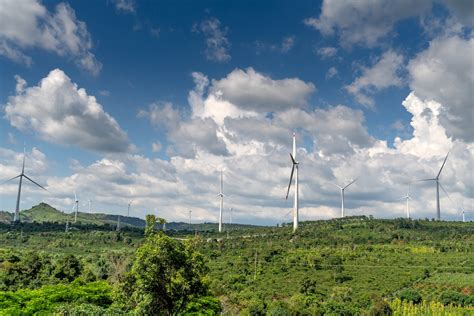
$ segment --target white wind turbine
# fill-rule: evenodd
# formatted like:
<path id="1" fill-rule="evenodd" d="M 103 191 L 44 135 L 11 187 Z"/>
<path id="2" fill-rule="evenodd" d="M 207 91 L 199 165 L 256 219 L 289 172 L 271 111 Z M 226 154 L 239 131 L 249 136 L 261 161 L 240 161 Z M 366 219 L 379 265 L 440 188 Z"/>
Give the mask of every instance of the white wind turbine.
<path id="1" fill-rule="evenodd" d="M 340 189 L 341 197 L 341 218 L 343 218 L 345 216 L 344 211 L 344 207 L 345 195 L 344 195 L 346 188 L 347 188 L 351 185 L 358 180 L 356 177 L 356 179 L 352 181 L 346 185 L 344 186 L 340 186 L 334 183 L 331 183 Z"/>
<path id="2" fill-rule="evenodd" d="M 2 184 L 14 179 L 19 178 L 19 185 L 18 189 L 16 205 L 13 223 L 17 223 L 20 222 L 20 209 L 19 211 L 20 206 L 20 202 L 22 183 L 23 177 L 25 178 L 34 184 L 46 191 L 49 191 L 34 181 L 30 178 L 24 173 L 25 169 L 26 148 L 24 148 L 24 153 L 23 157 L 22 170 L 20 174 L 14 177 L 3 182 Z"/>
<path id="3" fill-rule="evenodd" d="M 224 202 L 223 185 L 223 172 L 221 168 L 220 179 L 220 191 L 217 197 L 220 198 L 220 203 L 219 222 L 219 233 L 223 232 L 222 231 L 222 215 Z"/>
<path id="4" fill-rule="evenodd" d="M 127 216 L 128 217 L 129 217 L 131 205 L 133 201 L 131 201 L 128 203 Z"/>
<path id="5" fill-rule="evenodd" d="M 411 197 L 409 192 L 410 188 L 410 185 L 408 184 L 407 192 L 405 196 L 402 197 L 402 199 L 406 200 L 406 216 L 408 220 L 410 217 L 409 204 L 409 200 L 411 200 Z"/>
<path id="6" fill-rule="evenodd" d="M 444 188 L 441 184 L 439 180 L 440 175 L 444 167 L 449 154 L 449 152 L 448 152 L 438 173 L 436 177 L 435 178 L 416 180 L 419 181 L 435 181 L 436 183 L 436 196 L 437 208 L 437 212 L 436 217 L 437 215 L 437 220 L 440 220 L 440 206 L 439 189 L 440 185 L 443 190 L 447 194 L 446 190 Z"/>
<path id="7" fill-rule="evenodd" d="M 79 201 L 76 194 L 76 192 L 74 189 L 74 202 L 73 206 L 74 214 L 74 223 L 76 223 L 77 219 L 78 209 L 79 205 Z"/>
<path id="8" fill-rule="evenodd" d="M 89 213 L 91 213 L 92 200 L 90 198 L 88 201 L 89 209 Z"/>
<path id="9" fill-rule="evenodd" d="M 462 222 L 465 222 L 465 210 L 463 206 L 464 205 L 461 205 L 462 215 Z"/>
<path id="10" fill-rule="evenodd" d="M 293 133 L 293 152 L 290 156 L 292 163 L 292 168 L 288 187 L 286 196 L 286 200 L 288 197 L 293 178 L 293 175 L 295 175 L 294 196 L 293 220 L 293 232 L 297 231 L 299 219 L 299 192 L 298 173 L 299 163 L 296 159 L 296 135 L 297 134 Z"/>

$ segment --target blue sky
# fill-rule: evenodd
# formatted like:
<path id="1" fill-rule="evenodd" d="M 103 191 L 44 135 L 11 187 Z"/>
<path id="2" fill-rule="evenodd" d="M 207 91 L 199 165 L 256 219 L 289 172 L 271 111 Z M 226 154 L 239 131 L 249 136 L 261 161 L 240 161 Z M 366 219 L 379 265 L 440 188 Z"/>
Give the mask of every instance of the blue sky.
<path id="1" fill-rule="evenodd" d="M 0 65 L 2 76 L 0 83 L 0 103 L 2 107 L 0 176 L 5 179 L 18 173 L 23 143 L 27 146 L 28 160 L 39 168 L 30 172 L 51 190 L 48 195 L 29 187 L 22 203 L 23 209 L 44 200 L 63 210 L 69 211 L 72 191 L 77 189 L 82 200 L 92 199 L 98 211 L 117 213 L 132 199 L 137 217 L 153 210 L 172 220 L 184 220 L 189 208 L 195 210 L 196 220 L 215 221 L 217 202 L 213 200 L 218 169 L 225 168 L 230 182 L 229 205 L 235 206 L 237 218 L 244 222 L 271 223 L 283 221 L 292 203 L 281 201 L 278 192 L 284 192 L 289 172 L 287 153 L 291 145 L 291 131 L 296 129 L 302 157 L 302 219 L 329 218 L 337 215 L 338 196 L 326 184 L 366 175 L 354 192 L 353 214 L 372 214 L 385 217 L 404 216 L 403 204 L 396 202 L 406 189 L 402 183 L 437 169 L 448 150 L 452 150 L 445 183 L 450 194 L 442 203 L 448 207 L 446 218 L 458 219 L 461 205 L 472 210 L 473 192 L 472 164 L 473 150 L 472 109 L 473 65 L 471 59 L 473 6 L 469 1 L 387 1 L 373 2 L 301 1 L 297 4 L 286 1 L 242 1 L 230 3 L 221 1 L 51 1 L 25 0 L 17 6 L 5 0 L 0 15 Z M 411 189 L 418 194 L 413 206 L 418 217 L 430 217 L 433 213 L 433 186 L 419 186 Z M 10 210 L 14 207 L 15 183 L 3 185 L 0 209 Z"/>

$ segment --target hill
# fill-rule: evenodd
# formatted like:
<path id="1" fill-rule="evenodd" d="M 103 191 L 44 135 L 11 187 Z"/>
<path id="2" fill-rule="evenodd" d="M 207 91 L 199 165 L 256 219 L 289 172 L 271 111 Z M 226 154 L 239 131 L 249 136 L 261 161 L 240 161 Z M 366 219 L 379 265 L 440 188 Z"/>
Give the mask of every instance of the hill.
<path id="1" fill-rule="evenodd" d="M 74 214 L 60 211 L 46 203 L 41 203 L 27 210 L 21 211 L 20 216 L 22 222 L 29 223 L 62 223 L 71 222 L 74 218 Z M 100 213 L 92 213 L 78 212 L 77 222 L 74 226 L 87 225 L 107 225 L 116 226 L 119 215 Z M 217 231 L 219 226 L 215 223 L 202 223 L 189 225 L 189 223 L 179 222 L 171 222 L 166 224 L 166 230 L 183 231 Z M 122 227 L 126 227 L 145 228 L 145 220 L 140 218 L 120 215 L 120 222 Z M 0 211 L 0 223 L 10 224 L 13 218 L 13 214 L 5 211 Z M 234 230 L 249 229 L 257 226 L 238 224 L 226 225 L 229 229 Z"/>

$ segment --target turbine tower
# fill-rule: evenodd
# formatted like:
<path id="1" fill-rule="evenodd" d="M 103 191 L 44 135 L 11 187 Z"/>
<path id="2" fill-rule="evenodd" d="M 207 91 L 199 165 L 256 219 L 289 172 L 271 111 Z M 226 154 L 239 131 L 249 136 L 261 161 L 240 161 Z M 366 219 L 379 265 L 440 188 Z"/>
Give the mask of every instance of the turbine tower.
<path id="1" fill-rule="evenodd" d="M 292 168 L 288 187 L 286 196 L 286 200 L 288 197 L 293 178 L 293 175 L 295 175 L 295 181 L 294 190 L 295 188 L 294 196 L 293 219 L 293 232 L 297 231 L 299 219 L 299 192 L 298 173 L 299 163 L 296 159 L 296 135 L 297 134 L 293 133 L 293 152 L 290 156 L 292 163 Z"/>
<path id="2" fill-rule="evenodd" d="M 224 202 L 223 185 L 223 172 L 221 168 L 220 179 L 220 191 L 218 195 L 216 196 L 220 198 L 220 204 L 219 221 L 219 233 L 223 232 L 222 231 L 222 215 Z"/>
<path id="3" fill-rule="evenodd" d="M 129 217 L 130 209 L 131 205 L 133 201 L 130 201 L 128 204 L 127 217 Z"/>
<path id="4" fill-rule="evenodd" d="M 191 219 L 192 211 L 191 210 L 187 211 L 189 212 L 189 224 L 191 227 Z"/>
<path id="5" fill-rule="evenodd" d="M 74 218 L 74 223 L 76 223 L 77 219 L 78 209 L 79 205 L 79 201 L 76 194 L 76 192 L 74 189 L 74 195 L 75 199 L 73 208 L 74 207 L 75 208 L 74 213 L 75 213 Z"/>
<path id="6" fill-rule="evenodd" d="M 344 195 L 346 188 L 347 188 L 351 185 L 358 180 L 357 177 L 356 179 L 350 182 L 350 183 L 343 187 L 333 183 L 333 185 L 334 185 L 340 189 L 341 197 L 341 218 L 343 218 L 345 216 L 344 211 L 344 207 L 345 195 Z"/>
<path id="7" fill-rule="evenodd" d="M 448 152 L 438 173 L 436 177 L 434 178 L 417 180 L 420 181 L 435 181 L 436 183 L 436 198 L 437 208 L 437 212 L 436 217 L 437 215 L 437 220 L 439 221 L 441 216 L 439 215 L 441 214 L 440 209 L 440 205 L 439 190 L 440 186 L 442 187 L 441 182 L 440 184 L 439 178 L 448 157 L 449 153 L 450 152 Z M 443 187 L 442 189 L 445 191 Z"/>
<path id="8" fill-rule="evenodd" d="M 22 170 L 20 174 L 2 183 L 3 184 L 9 181 L 14 179 L 19 178 L 19 185 L 18 189 L 16 205 L 13 223 L 17 223 L 20 222 L 20 202 L 22 183 L 23 178 L 25 178 L 34 184 L 46 191 L 49 191 L 34 181 L 30 178 L 24 173 L 25 169 L 26 148 L 24 148 L 24 152 L 22 166 Z"/>
<path id="9" fill-rule="evenodd" d="M 411 198 L 411 197 L 409 193 L 409 185 L 408 183 L 408 187 L 406 195 L 401 198 L 406 200 L 406 215 L 407 219 L 410 219 L 409 202 L 409 201 Z"/>
<path id="10" fill-rule="evenodd" d="M 461 206 L 462 212 L 462 222 L 465 222 L 465 210 L 463 206 Z"/>
<path id="11" fill-rule="evenodd" d="M 91 209 L 92 201 L 91 199 L 88 200 L 89 206 L 89 213 L 91 213 Z"/>

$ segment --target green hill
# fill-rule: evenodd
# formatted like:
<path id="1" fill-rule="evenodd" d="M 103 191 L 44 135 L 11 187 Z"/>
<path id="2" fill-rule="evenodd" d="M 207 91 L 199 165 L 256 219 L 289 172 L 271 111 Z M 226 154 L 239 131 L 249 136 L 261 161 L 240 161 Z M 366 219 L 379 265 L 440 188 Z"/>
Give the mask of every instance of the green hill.
<path id="1" fill-rule="evenodd" d="M 20 216 L 22 222 L 31 223 L 65 223 L 67 220 L 71 222 L 74 218 L 74 214 L 60 211 L 46 203 L 41 203 L 27 210 L 21 211 Z M 86 224 L 95 225 L 110 225 L 115 226 L 119 215 L 100 213 L 90 213 L 78 212 L 77 221 L 76 225 Z M 171 222 L 166 224 L 166 230 L 185 231 L 217 231 L 219 226 L 215 223 L 208 223 L 192 224 L 191 227 L 188 223 L 180 222 Z M 120 222 L 122 227 L 130 227 L 145 228 L 145 221 L 141 218 L 125 216 L 120 216 Z M 0 211 L 0 223 L 9 224 L 13 218 L 13 214 L 4 211 Z M 227 229 L 234 230 L 250 229 L 258 226 L 251 225 L 233 224 L 231 225 L 225 225 Z"/>

